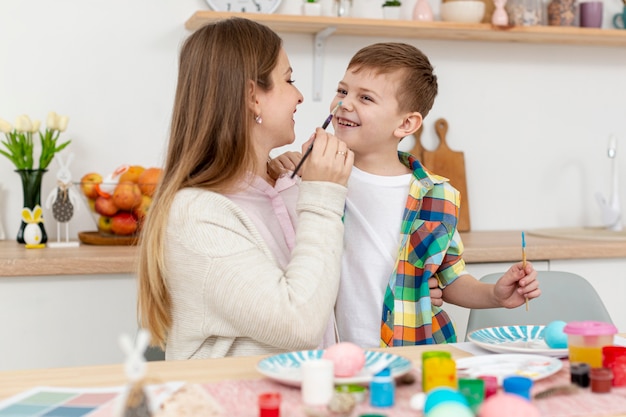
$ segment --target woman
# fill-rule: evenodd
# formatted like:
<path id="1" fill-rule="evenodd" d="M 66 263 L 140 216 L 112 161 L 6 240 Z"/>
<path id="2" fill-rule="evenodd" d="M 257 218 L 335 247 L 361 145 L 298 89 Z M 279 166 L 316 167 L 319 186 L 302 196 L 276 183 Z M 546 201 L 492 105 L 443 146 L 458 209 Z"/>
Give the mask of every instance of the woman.
<path id="1" fill-rule="evenodd" d="M 293 142 L 295 138 L 293 114 L 303 98 L 291 79 L 292 70 L 280 38 L 267 27 L 246 19 L 232 18 L 202 27 L 187 39 L 181 50 L 178 81 L 168 150 L 162 180 L 142 232 L 140 252 L 138 309 L 141 325 L 152 333 L 153 343 L 166 347 L 166 359 L 181 359 L 263 354 L 318 347 L 327 328 L 337 293 L 343 234 L 342 214 L 353 155 L 343 142 L 317 128 L 313 151 L 304 166 L 299 187 L 286 176 L 273 180 L 266 166 L 271 150 Z"/>

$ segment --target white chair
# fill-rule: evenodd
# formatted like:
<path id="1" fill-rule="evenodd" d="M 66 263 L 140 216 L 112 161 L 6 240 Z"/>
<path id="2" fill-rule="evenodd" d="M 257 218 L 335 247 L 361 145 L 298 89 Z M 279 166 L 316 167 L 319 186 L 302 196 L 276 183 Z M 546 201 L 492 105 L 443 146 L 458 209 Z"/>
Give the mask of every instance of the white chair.
<path id="1" fill-rule="evenodd" d="M 526 310 L 524 305 L 513 309 L 499 308 L 470 310 L 466 336 L 466 341 L 470 333 L 476 329 L 509 325 L 545 325 L 556 320 L 561 320 L 565 322 L 591 320 L 613 323 L 611 318 L 603 302 L 594 288 L 586 279 L 574 273 L 558 271 L 538 271 L 538 279 L 540 283 L 541 296 L 529 302 L 529 311 Z M 479 280 L 483 282 L 495 283 L 504 273 L 487 274 Z"/>

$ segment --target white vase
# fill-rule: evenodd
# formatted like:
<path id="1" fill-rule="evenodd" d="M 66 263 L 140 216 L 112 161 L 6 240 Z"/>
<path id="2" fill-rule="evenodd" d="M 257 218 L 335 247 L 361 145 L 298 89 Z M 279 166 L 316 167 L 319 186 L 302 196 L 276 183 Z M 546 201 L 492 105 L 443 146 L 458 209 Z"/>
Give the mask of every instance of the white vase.
<path id="1" fill-rule="evenodd" d="M 302 14 L 306 16 L 321 16 L 322 12 L 322 8 L 320 3 L 315 3 L 305 2 L 302 6 Z"/>
<path id="2" fill-rule="evenodd" d="M 399 6 L 385 6 L 387 7 L 382 7 L 383 17 L 386 19 L 392 19 L 399 20 L 400 18 L 400 10 L 401 10 Z"/>

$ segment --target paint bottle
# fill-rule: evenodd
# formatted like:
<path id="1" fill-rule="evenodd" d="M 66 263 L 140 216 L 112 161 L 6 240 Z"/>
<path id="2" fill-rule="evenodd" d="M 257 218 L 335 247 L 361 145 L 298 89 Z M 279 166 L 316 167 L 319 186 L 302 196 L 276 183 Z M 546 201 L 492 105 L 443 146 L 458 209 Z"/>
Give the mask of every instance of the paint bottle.
<path id="1" fill-rule="evenodd" d="M 444 351 L 427 351 L 422 353 L 422 389 L 424 393 L 428 393 L 431 389 L 443 386 L 458 389 L 456 365 L 452 358 L 450 352 Z"/>
<path id="2" fill-rule="evenodd" d="M 590 373 L 591 387 L 591 392 L 596 393 L 607 393 L 611 391 L 612 382 L 613 376 L 611 369 L 607 368 L 592 368 Z"/>
<path id="3" fill-rule="evenodd" d="M 580 362 L 570 362 L 570 368 L 571 382 L 576 385 L 585 388 L 589 387 L 590 383 L 590 368 L 589 364 Z"/>
<path id="4" fill-rule="evenodd" d="M 395 402 L 395 382 L 390 372 L 389 368 L 385 368 L 374 376 L 370 384 L 370 405 L 374 407 L 384 408 L 393 406 Z"/>

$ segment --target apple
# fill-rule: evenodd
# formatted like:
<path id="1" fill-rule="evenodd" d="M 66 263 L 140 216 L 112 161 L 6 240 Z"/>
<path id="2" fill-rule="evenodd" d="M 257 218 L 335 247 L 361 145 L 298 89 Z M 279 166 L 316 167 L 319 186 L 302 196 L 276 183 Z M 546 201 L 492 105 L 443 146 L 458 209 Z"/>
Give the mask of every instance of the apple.
<path id="1" fill-rule="evenodd" d="M 112 233 L 111 226 L 112 228 L 112 218 L 107 216 L 100 216 L 98 222 L 98 229 L 100 232 L 107 233 Z"/>
<path id="2" fill-rule="evenodd" d="M 151 197 L 147 195 L 142 195 L 140 204 L 133 210 L 133 212 L 138 219 L 138 220 L 142 221 L 145 217 L 147 214 L 149 209 L 152 202 L 152 197 Z"/>
<path id="3" fill-rule="evenodd" d="M 94 208 L 95 212 L 103 216 L 110 217 L 116 214 L 119 210 L 113 199 L 100 196 L 95 200 L 95 204 Z"/>
<path id="4" fill-rule="evenodd" d="M 118 213 L 112 217 L 111 222 L 111 230 L 114 234 L 119 235 L 126 236 L 134 234 L 137 230 L 138 224 L 136 217 L 132 214 L 128 212 L 123 212 Z"/>
<path id="5" fill-rule="evenodd" d="M 139 176 L 144 172 L 145 168 L 139 165 L 130 165 L 126 171 L 121 174 L 119 178 L 119 182 L 125 182 L 127 181 L 137 183 Z"/>
<path id="6" fill-rule="evenodd" d="M 112 199 L 116 206 L 121 210 L 125 210 L 129 211 L 134 209 L 136 207 L 141 203 L 141 198 L 142 194 L 140 188 L 136 183 L 130 182 L 120 182 L 116 187 L 112 195 Z"/>
<path id="7" fill-rule="evenodd" d="M 162 174 L 162 169 L 155 167 L 151 167 L 144 170 L 138 178 L 137 182 L 141 190 L 142 194 L 152 197 L 161 178 Z"/>
<path id="8" fill-rule="evenodd" d="M 84 175 L 81 179 L 81 189 L 83 193 L 87 198 L 92 199 L 96 199 L 98 196 L 98 185 L 102 183 L 103 177 L 97 173 L 93 172 Z"/>

